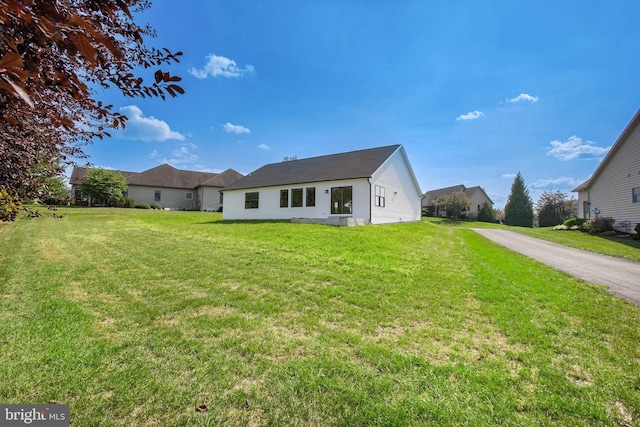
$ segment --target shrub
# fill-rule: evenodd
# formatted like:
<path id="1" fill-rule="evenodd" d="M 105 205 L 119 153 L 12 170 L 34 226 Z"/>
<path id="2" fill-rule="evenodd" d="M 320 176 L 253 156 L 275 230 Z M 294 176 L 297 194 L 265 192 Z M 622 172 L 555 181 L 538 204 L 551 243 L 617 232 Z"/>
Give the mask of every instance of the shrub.
<path id="1" fill-rule="evenodd" d="M 602 235 L 609 232 L 614 232 L 613 227 L 615 220 L 609 217 L 604 217 L 598 218 L 591 219 L 585 222 L 584 226 L 584 230 L 590 234 L 597 235 Z"/>
<path id="2" fill-rule="evenodd" d="M 158 203 L 152 203 L 150 206 L 151 209 L 162 210 L 164 209 L 162 205 Z"/>
<path id="3" fill-rule="evenodd" d="M 9 194 L 6 190 L 0 188 L 0 221 L 14 221 L 16 218 L 21 208 L 21 199 L 17 196 Z"/>
<path id="4" fill-rule="evenodd" d="M 584 225 L 587 220 L 583 218 L 570 218 L 565 221 L 564 221 L 563 225 L 567 226 L 568 227 L 575 227 L 573 226 L 581 227 Z"/>
<path id="5" fill-rule="evenodd" d="M 633 239 L 636 240 L 640 240 L 640 223 L 636 224 L 636 225 L 634 229 L 635 233 L 633 236 Z"/>
<path id="6" fill-rule="evenodd" d="M 135 206 L 135 202 L 133 198 L 123 196 L 118 199 L 117 203 L 118 207 L 128 208 L 132 208 Z"/>
<path id="7" fill-rule="evenodd" d="M 478 221 L 489 222 L 495 222 L 497 217 L 496 212 L 491 206 L 488 202 L 484 202 L 478 214 L 477 219 Z"/>
<path id="8" fill-rule="evenodd" d="M 564 224 L 560 225 L 558 225 L 553 228 L 553 230 L 557 230 L 555 231 L 562 230 L 571 230 L 569 229 L 571 228 Z"/>
<path id="9" fill-rule="evenodd" d="M 151 208 L 149 204 L 147 203 L 139 203 L 134 206 L 134 207 L 140 209 L 149 209 Z"/>

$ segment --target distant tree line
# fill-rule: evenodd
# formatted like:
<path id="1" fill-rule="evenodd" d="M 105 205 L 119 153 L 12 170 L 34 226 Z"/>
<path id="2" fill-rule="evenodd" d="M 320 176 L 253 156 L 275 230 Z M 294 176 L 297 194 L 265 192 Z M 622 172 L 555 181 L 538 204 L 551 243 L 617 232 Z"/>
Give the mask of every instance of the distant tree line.
<path id="1" fill-rule="evenodd" d="M 488 202 L 484 203 L 475 219 L 484 222 L 495 222 L 501 219 L 505 224 L 514 226 L 533 227 L 536 221 L 542 227 L 559 225 L 568 219 L 577 217 L 577 208 L 575 199 L 569 198 L 567 194 L 557 191 L 544 192 L 540 197 L 535 205 L 530 196 L 523 177 L 519 171 L 513 182 L 507 202 L 502 212 L 492 208 Z M 460 191 L 440 196 L 433 201 L 437 213 L 454 220 L 467 219 L 468 211 L 473 202 L 464 192 Z"/>

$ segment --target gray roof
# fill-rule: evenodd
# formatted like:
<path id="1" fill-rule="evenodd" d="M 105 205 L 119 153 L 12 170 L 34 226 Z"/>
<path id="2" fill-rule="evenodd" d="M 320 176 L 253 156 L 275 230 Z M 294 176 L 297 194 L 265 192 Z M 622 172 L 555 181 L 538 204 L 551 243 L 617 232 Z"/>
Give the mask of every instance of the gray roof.
<path id="1" fill-rule="evenodd" d="M 231 168 L 220 174 L 215 173 L 183 170 L 177 169 L 167 164 L 163 164 L 139 173 L 132 172 L 118 171 L 125 176 L 127 185 L 168 188 L 189 189 L 194 189 L 202 185 L 213 187 L 223 187 L 243 176 Z M 74 167 L 70 180 L 70 184 L 81 184 L 86 177 L 88 168 L 80 167 Z"/>
<path id="2" fill-rule="evenodd" d="M 222 188 L 236 181 L 244 176 L 240 173 L 232 169 L 228 169 L 223 172 L 205 181 L 200 184 L 201 186 L 214 187 L 218 187 Z"/>
<path id="3" fill-rule="evenodd" d="M 72 171 L 69 182 L 73 185 L 79 185 L 85 180 L 87 176 L 87 172 L 90 168 L 85 167 L 75 166 Z M 122 171 L 117 171 L 126 177 L 136 174 L 136 172 Z"/>
<path id="4" fill-rule="evenodd" d="M 461 192 L 465 193 L 469 197 L 473 197 L 474 193 L 481 192 L 488 199 L 491 204 L 493 204 L 493 202 L 488 196 L 484 190 L 479 186 L 470 187 L 468 188 L 461 184 L 459 185 L 428 191 L 423 196 L 422 206 L 433 206 L 433 201 L 439 197 L 443 195 L 447 195 L 452 194 L 456 192 Z"/>
<path id="5" fill-rule="evenodd" d="M 296 160 L 268 164 L 254 171 L 224 188 L 224 190 L 230 190 L 298 184 L 316 182 L 362 178 L 370 178 L 380 167 L 401 145 L 392 145 L 382 147 Z"/>
<path id="6" fill-rule="evenodd" d="M 466 186 L 462 185 L 453 186 L 434 190 L 427 191 L 424 195 L 422 205 L 425 206 L 431 206 L 433 201 L 439 197 L 445 195 L 452 194 L 456 192 L 464 192 Z"/>
<path id="7" fill-rule="evenodd" d="M 167 164 L 163 164 L 146 171 L 133 175 L 127 176 L 127 185 L 159 187 L 168 188 L 184 188 L 193 189 L 200 185 L 200 183 L 212 178 L 218 174 L 213 173 L 190 171 L 177 169 Z"/>

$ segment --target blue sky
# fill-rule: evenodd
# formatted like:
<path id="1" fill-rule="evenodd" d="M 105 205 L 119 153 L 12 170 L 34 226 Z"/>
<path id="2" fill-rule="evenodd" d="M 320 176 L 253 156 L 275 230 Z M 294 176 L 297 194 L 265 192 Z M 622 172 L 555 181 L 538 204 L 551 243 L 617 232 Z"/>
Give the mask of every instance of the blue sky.
<path id="1" fill-rule="evenodd" d="M 169 100 L 125 98 L 117 92 L 99 90 L 97 95 L 130 117 L 127 128 L 85 148 L 94 166 L 139 172 L 166 162 L 180 169 L 220 172 L 230 167 L 244 174 L 290 155 L 301 158 L 403 143 L 423 191 L 455 185 L 482 186 L 499 209 L 505 205 L 515 173 L 521 172 L 534 203 L 542 192 L 560 190 L 567 193 L 588 177 L 640 107 L 640 36 L 636 22 L 640 9 L 638 0 L 598 1 L 499 1 L 309 0 L 305 1 L 155 0 L 150 9 L 139 16 L 139 23 L 149 23 L 159 34 L 147 44 L 184 52 L 181 62 L 167 69 L 183 78 L 184 95 Z"/>

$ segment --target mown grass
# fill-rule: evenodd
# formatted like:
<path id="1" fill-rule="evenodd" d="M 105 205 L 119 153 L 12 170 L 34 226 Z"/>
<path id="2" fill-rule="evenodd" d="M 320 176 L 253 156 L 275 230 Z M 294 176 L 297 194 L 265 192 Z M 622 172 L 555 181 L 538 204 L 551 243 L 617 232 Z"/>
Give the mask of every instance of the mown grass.
<path id="1" fill-rule="evenodd" d="M 640 262 L 640 240 L 634 240 L 630 238 L 598 236 L 591 235 L 579 231 L 561 230 L 556 230 L 552 227 L 533 228 L 525 227 L 516 227 L 490 223 L 478 222 L 452 221 L 440 218 L 426 218 L 425 221 L 436 224 L 454 227 L 471 228 L 499 228 L 517 232 L 567 246 L 625 259 L 633 261 Z"/>
<path id="2" fill-rule="evenodd" d="M 640 312 L 635 306 L 609 295 L 603 288 L 584 283 L 490 243 L 470 230 L 424 222 L 398 225 L 343 228 L 308 224 L 221 222 L 219 214 L 93 208 L 60 210 L 65 218 L 22 218 L 0 233 L 0 401 L 4 403 L 39 403 L 53 401 L 70 404 L 72 425 L 489 425 L 514 426 L 531 425 L 602 426 L 640 425 Z M 207 405 L 208 412 L 195 412 L 199 405 Z"/>

